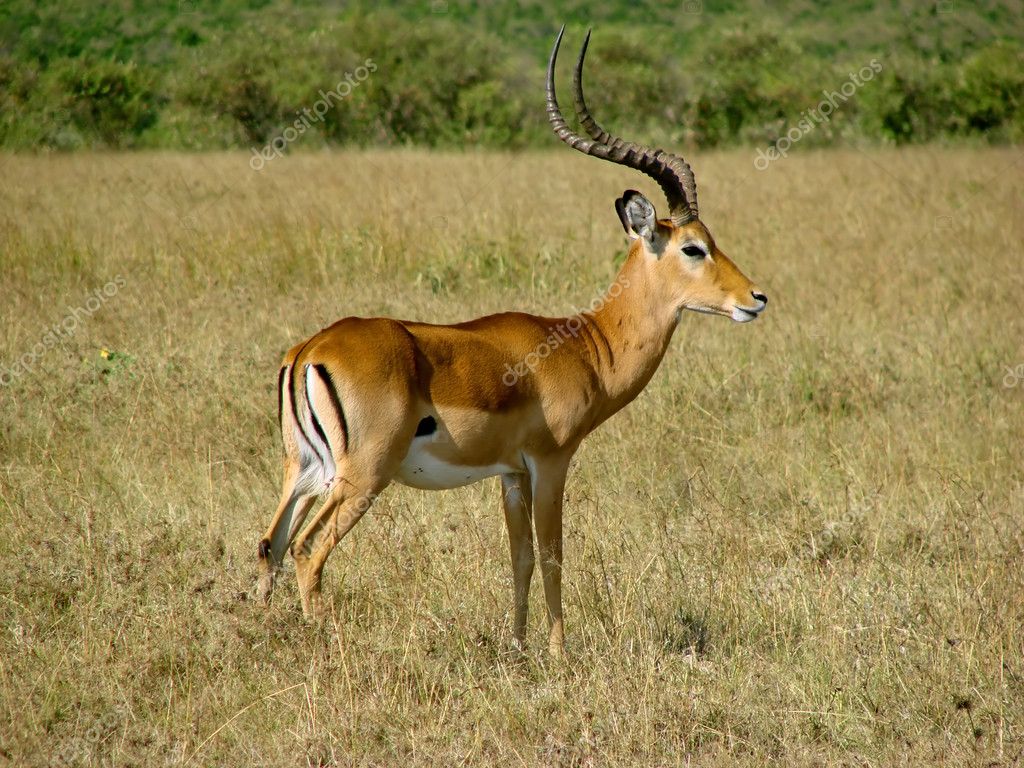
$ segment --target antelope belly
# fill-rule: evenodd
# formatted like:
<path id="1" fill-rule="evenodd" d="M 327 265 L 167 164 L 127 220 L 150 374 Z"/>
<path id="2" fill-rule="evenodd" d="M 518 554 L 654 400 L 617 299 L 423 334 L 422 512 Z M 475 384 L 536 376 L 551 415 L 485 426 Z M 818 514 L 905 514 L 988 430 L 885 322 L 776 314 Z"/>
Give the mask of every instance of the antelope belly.
<path id="1" fill-rule="evenodd" d="M 495 464 L 479 466 L 461 465 L 449 463 L 437 457 L 427 450 L 429 439 L 418 438 L 414 440 L 395 477 L 398 482 L 418 489 L 433 490 L 449 489 L 471 484 L 488 477 L 515 471 L 513 467 L 502 464 Z"/>

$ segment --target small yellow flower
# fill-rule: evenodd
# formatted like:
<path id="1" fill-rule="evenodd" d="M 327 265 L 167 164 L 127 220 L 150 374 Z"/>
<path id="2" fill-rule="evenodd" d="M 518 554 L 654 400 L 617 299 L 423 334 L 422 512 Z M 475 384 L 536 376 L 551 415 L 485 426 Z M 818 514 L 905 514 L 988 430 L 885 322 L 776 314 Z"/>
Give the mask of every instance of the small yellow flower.
<path id="1" fill-rule="evenodd" d="M 111 355 L 111 351 L 108 348 L 104 347 L 99 350 L 100 356 L 105 359 L 109 359 Z"/>

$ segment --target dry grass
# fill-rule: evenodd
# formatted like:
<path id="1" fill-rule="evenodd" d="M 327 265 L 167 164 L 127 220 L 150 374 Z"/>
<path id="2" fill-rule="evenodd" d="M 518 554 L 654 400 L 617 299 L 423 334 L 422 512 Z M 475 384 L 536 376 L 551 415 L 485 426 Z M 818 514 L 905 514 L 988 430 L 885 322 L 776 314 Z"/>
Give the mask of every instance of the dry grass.
<path id="1" fill-rule="evenodd" d="M 686 316 L 663 368 L 640 399 L 587 441 L 570 474 L 567 504 L 568 663 L 554 666 L 544 656 L 539 579 L 535 579 L 530 654 L 518 662 L 509 652 L 510 578 L 495 481 L 444 494 L 392 488 L 332 557 L 325 576 L 334 619 L 314 628 L 303 623 L 290 576 L 267 611 L 249 601 L 257 544 L 277 500 L 280 451 L 275 422 L 275 367 L 286 346 L 339 316 L 384 314 L 445 322 L 508 308 L 564 313 L 587 302 L 610 282 L 624 246 L 611 201 L 627 186 L 653 191 L 634 174 L 561 151 L 546 155 L 335 154 L 295 156 L 253 173 L 244 154 L 0 157 L 0 262 L 2 266 L 0 361 L 9 367 L 100 287 L 121 275 L 124 285 L 0 394 L 0 761 L 18 765 L 488 765 L 931 764 L 1018 765 L 1024 748 L 1024 533 L 1024 382 L 1006 376 L 1024 362 L 1021 150 L 923 150 L 801 153 L 756 173 L 751 151 L 697 156 L 704 217 L 726 251 L 772 296 L 767 316 L 747 327 L 697 315 Z"/>

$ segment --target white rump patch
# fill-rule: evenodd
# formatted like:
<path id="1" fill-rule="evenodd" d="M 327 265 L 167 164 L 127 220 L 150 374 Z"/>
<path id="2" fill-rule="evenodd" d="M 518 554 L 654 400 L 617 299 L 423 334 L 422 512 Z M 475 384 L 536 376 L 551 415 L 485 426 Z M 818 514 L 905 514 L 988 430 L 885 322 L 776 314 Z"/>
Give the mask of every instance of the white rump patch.
<path id="1" fill-rule="evenodd" d="M 296 440 L 299 447 L 301 472 L 297 485 L 298 491 L 306 493 L 322 493 L 327 489 L 336 476 L 337 470 L 329 444 L 320 435 L 314 423 L 315 417 L 325 431 L 324 416 L 316 410 L 318 399 L 329 396 L 323 391 L 324 386 L 311 365 L 306 365 L 304 378 L 305 390 L 305 404 L 298 403 L 299 414 L 295 414 L 296 428 Z"/>

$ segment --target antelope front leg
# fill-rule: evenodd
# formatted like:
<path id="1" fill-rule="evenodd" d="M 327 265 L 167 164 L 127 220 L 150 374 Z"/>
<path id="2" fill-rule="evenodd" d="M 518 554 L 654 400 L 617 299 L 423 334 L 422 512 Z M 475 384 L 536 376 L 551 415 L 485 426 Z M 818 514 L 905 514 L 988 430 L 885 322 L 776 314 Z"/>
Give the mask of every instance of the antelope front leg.
<path id="1" fill-rule="evenodd" d="M 561 590 L 563 550 L 562 545 L 562 517 L 564 486 L 568 467 L 568 457 L 543 464 L 538 463 L 536 476 L 533 480 L 534 516 L 550 630 L 549 639 L 549 653 L 556 658 L 561 658 L 564 650 L 564 631 Z"/>
<path id="2" fill-rule="evenodd" d="M 525 649 L 528 612 L 529 589 L 535 561 L 532 530 L 530 478 L 523 474 L 504 474 L 501 478 L 503 508 L 508 531 L 513 575 L 514 593 L 513 642 L 519 651 Z"/>

